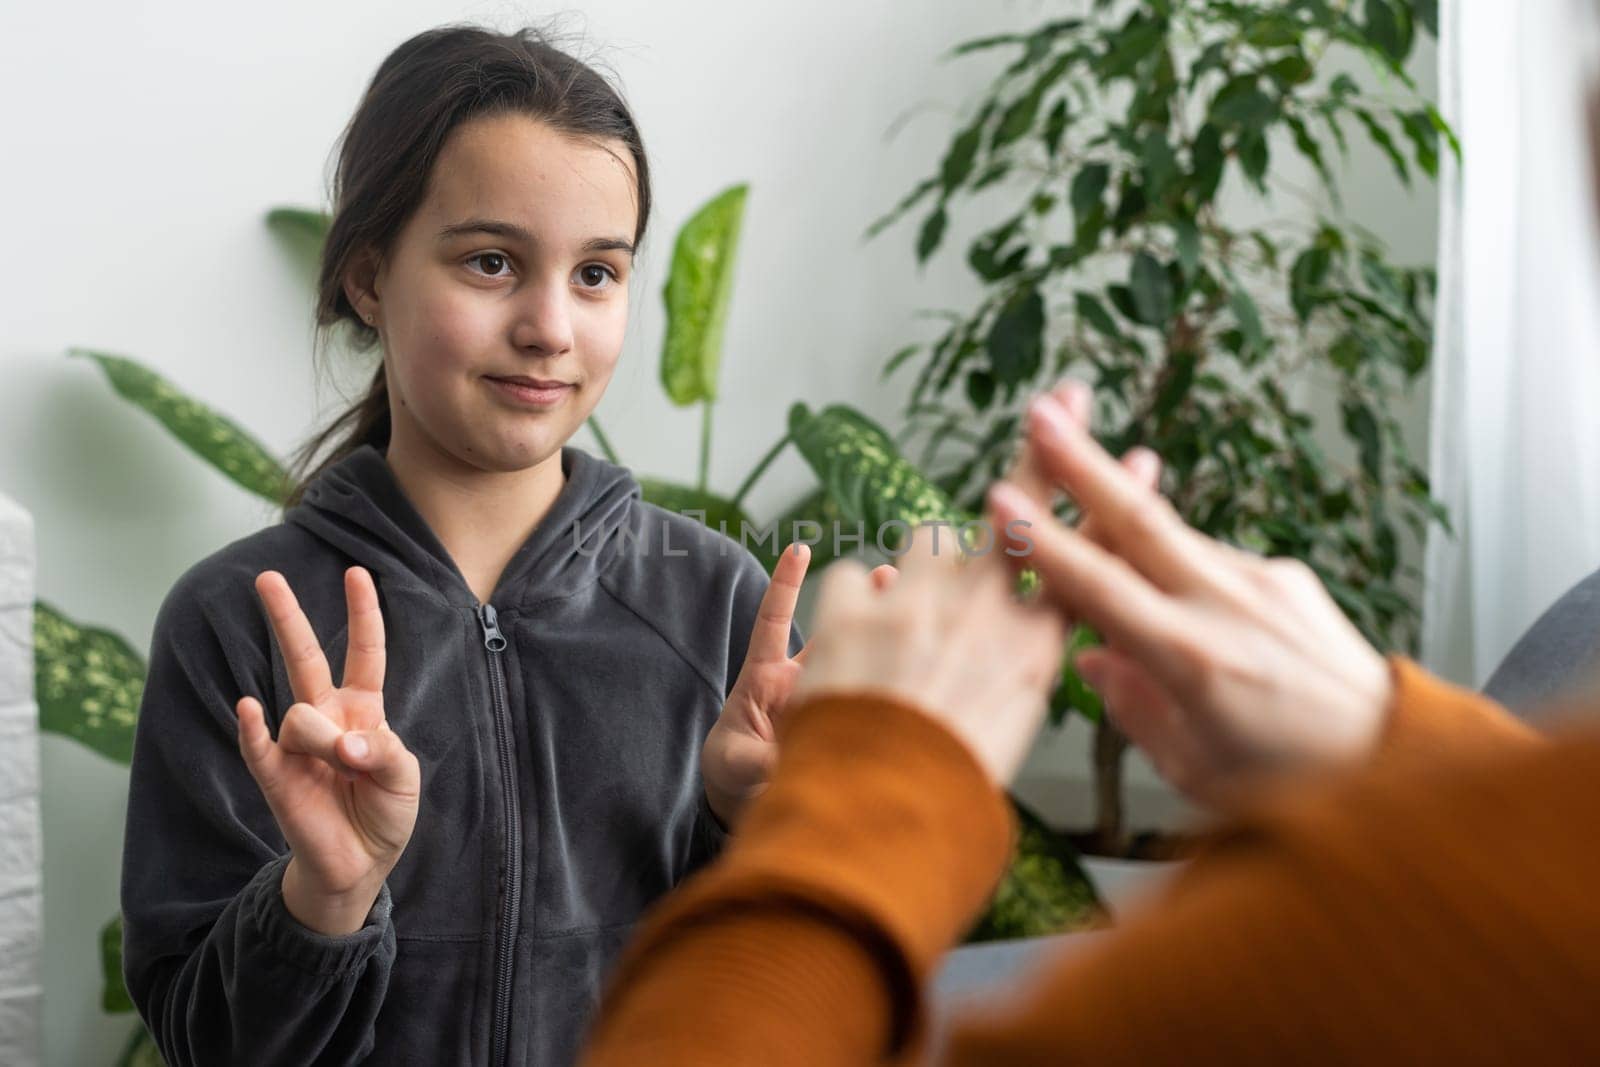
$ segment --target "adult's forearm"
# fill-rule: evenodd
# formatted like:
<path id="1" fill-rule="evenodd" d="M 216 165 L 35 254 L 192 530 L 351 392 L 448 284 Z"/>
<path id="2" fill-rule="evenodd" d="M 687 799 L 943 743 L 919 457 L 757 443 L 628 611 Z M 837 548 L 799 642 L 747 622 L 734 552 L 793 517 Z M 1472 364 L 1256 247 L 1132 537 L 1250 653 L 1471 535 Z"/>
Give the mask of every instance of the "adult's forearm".
<path id="1" fill-rule="evenodd" d="M 966 929 L 1004 871 L 1012 840 L 1009 806 L 961 741 L 920 711 L 881 697 L 858 695 L 816 698 L 786 715 L 780 764 L 769 790 L 753 803 L 723 857 L 668 898 L 650 918 L 621 963 L 594 1033 L 587 1063 L 859 1062 L 906 1049 L 920 1034 L 922 985 L 945 949 Z"/>

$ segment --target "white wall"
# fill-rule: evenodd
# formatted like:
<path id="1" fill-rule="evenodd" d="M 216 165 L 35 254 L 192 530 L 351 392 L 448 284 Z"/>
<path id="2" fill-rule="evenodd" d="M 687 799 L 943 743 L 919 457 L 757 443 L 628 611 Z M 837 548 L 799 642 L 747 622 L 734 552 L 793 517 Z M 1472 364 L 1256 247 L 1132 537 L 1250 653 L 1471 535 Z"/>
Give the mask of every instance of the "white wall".
<path id="1" fill-rule="evenodd" d="M 202 3 L 107 3 L 13 5 L 0 9 L 0 88 L 7 148 L 0 184 L 9 210 L 0 287 L 0 487 L 32 510 L 38 523 L 40 595 L 76 617 L 109 626 L 144 648 L 156 603 L 191 562 L 270 519 L 266 508 L 192 460 L 155 425 L 116 399 L 88 364 L 61 356 L 69 344 L 132 354 L 231 414 L 281 453 L 299 442 L 334 398 L 318 391 L 310 364 L 308 292 L 292 261 L 259 221 L 272 204 L 318 201 L 327 153 L 377 62 L 409 34 L 459 18 L 508 25 L 562 11 L 553 5 L 465 4 L 428 0 L 326 4 L 291 0 L 249 11 Z M 595 42 L 623 80 L 652 152 L 658 212 L 634 294 L 635 320 L 621 370 L 599 412 L 624 459 L 648 474 L 692 478 L 699 420 L 664 403 L 655 380 L 661 286 L 671 234 L 692 208 L 733 180 L 752 184 L 718 413 L 713 483 L 728 491 L 775 437 L 790 401 L 850 401 L 895 426 L 902 385 L 877 382 L 882 359 L 915 333 L 915 309 L 969 304 L 971 293 L 956 256 L 917 272 L 906 227 L 863 245 L 862 229 L 932 167 L 950 132 L 954 106 L 980 88 L 993 68 L 981 62 L 935 63 L 953 42 L 1042 20 L 1056 4 L 821 0 L 803 5 L 706 0 L 592 0 L 565 24 Z M 115 910 L 125 772 L 53 736 L 43 743 L 46 916 L 46 1063 L 109 1063 L 130 1023 L 99 1014 L 96 930 Z M 1351 201 L 1411 259 L 1432 257 L 1431 201 L 1394 198 L 1379 163 L 1362 153 L 1354 167 Z M 758 516 L 774 512 L 806 483 L 798 461 L 788 457 L 751 500 Z M 1035 768 L 1083 767 L 1081 727 L 1050 744 Z M 910 113 L 891 143 L 886 131 Z"/>

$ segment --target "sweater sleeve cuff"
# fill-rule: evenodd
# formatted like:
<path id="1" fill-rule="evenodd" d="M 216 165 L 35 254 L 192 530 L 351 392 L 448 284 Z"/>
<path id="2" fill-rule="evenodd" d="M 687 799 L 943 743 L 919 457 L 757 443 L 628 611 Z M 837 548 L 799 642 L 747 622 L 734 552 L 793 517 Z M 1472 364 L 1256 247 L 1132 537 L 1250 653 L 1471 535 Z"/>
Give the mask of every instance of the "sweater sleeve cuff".
<path id="1" fill-rule="evenodd" d="M 999 881 L 1013 847 L 1014 827 L 1010 806 L 962 741 L 922 711 L 885 695 L 857 693 L 824 695 L 805 701 L 786 712 L 780 734 L 779 763 L 770 786 L 746 813 L 721 862 L 690 881 L 662 903 L 625 955 L 614 979 L 614 994 L 627 986 L 661 946 L 702 923 L 755 906 L 788 905 L 829 916 L 867 946 L 881 966 L 892 1007 L 890 1050 L 901 1048 L 921 1027 L 920 987 L 938 958 L 966 930 Z"/>
<path id="2" fill-rule="evenodd" d="M 1487 698 L 1439 679 L 1405 656 L 1389 656 L 1393 694 L 1376 755 L 1383 762 L 1421 757 L 1430 760 L 1539 744 L 1542 735 Z"/>
<path id="3" fill-rule="evenodd" d="M 392 902 L 388 885 L 383 886 L 362 927 L 351 934 L 340 936 L 325 935 L 304 926 L 288 912 L 280 887 L 290 856 L 284 855 L 265 865 L 242 891 L 241 910 L 246 922 L 273 953 L 286 962 L 308 973 L 325 977 L 338 977 L 364 967 L 381 945 L 390 923 Z"/>

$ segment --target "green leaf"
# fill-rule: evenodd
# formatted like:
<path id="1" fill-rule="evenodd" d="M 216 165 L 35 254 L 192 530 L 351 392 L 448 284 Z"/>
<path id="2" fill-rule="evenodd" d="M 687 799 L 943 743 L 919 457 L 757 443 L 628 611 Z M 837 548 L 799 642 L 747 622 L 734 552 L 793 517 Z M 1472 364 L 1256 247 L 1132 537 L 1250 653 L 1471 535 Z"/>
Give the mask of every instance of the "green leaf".
<path id="1" fill-rule="evenodd" d="M 1439 35 L 1439 7 L 1438 0 L 1411 0 L 1411 9 L 1417 22 L 1421 24 L 1428 33 L 1436 39 Z"/>
<path id="2" fill-rule="evenodd" d="M 1094 647 L 1102 643 L 1098 635 L 1089 627 L 1079 624 L 1072 629 L 1065 654 L 1060 682 L 1052 695 L 1050 705 L 1050 720 L 1053 725 L 1060 725 L 1069 713 L 1076 713 L 1091 722 L 1098 722 L 1103 715 L 1104 705 L 1102 697 L 1082 679 L 1075 669 L 1075 656 L 1084 649 Z"/>
<path id="3" fill-rule="evenodd" d="M 1098 332 L 1109 339 L 1120 342 L 1124 339 L 1114 320 L 1101 303 L 1090 294 L 1079 292 L 1075 298 L 1076 309 L 1079 316 Z"/>
<path id="4" fill-rule="evenodd" d="M 1371 408 L 1357 398 L 1349 397 L 1342 402 L 1342 411 L 1345 432 L 1357 443 L 1362 467 L 1369 477 L 1381 484 L 1383 450 L 1378 422 Z"/>
<path id="5" fill-rule="evenodd" d="M 1418 165 L 1431 177 L 1437 178 L 1439 171 L 1439 132 L 1427 110 L 1396 114 L 1401 121 L 1403 131 L 1413 144 Z"/>
<path id="6" fill-rule="evenodd" d="M 1236 286 L 1229 293 L 1229 304 L 1241 332 L 1245 340 L 1247 352 L 1258 353 L 1266 349 L 1266 338 L 1257 306 L 1249 293 L 1242 288 Z"/>
<path id="7" fill-rule="evenodd" d="M 1201 234 L 1194 219 L 1186 217 L 1179 220 L 1175 225 L 1175 232 L 1179 266 L 1186 281 L 1192 281 L 1196 276 L 1199 269 L 1202 251 Z"/>
<path id="8" fill-rule="evenodd" d="M 108 631 L 77 624 L 46 603 L 39 602 L 34 605 L 33 633 L 36 695 L 42 730 L 70 737 L 111 760 L 126 765 L 131 761 L 134 734 L 146 672 L 144 660 L 120 637 Z"/>
<path id="9" fill-rule="evenodd" d="M 1106 164 L 1089 164 L 1082 168 L 1075 177 L 1072 184 L 1070 198 L 1075 217 L 1080 226 L 1099 208 L 1103 205 L 1103 198 L 1110 179 L 1110 169 Z"/>
<path id="10" fill-rule="evenodd" d="M 919 264 L 925 262 L 937 248 L 942 240 L 948 224 L 948 215 L 945 207 L 942 202 L 925 220 L 919 234 L 916 251 Z"/>
<path id="11" fill-rule="evenodd" d="M 1279 105 L 1258 88 L 1255 75 L 1251 74 L 1237 77 L 1221 89 L 1213 100 L 1210 110 L 1210 119 L 1221 126 L 1241 127 L 1247 130 L 1259 131 L 1276 119 L 1279 113 Z"/>
<path id="12" fill-rule="evenodd" d="M 1070 116 L 1066 99 L 1062 98 L 1055 104 L 1046 120 L 1042 138 L 1048 153 L 1052 158 L 1057 154 L 1066 129 L 1069 123 Z"/>
<path id="13" fill-rule="evenodd" d="M 1320 245 L 1305 250 L 1296 260 L 1291 270 L 1291 303 L 1301 323 L 1306 323 L 1320 300 L 1320 291 L 1332 266 L 1332 253 Z"/>
<path id="14" fill-rule="evenodd" d="M 1289 116 L 1286 121 L 1291 130 L 1296 147 L 1300 154 L 1312 163 L 1325 186 L 1336 195 L 1337 185 L 1334 175 L 1327 165 L 1324 154 L 1318 142 L 1312 137 L 1308 128 L 1298 117 Z"/>
<path id="15" fill-rule="evenodd" d="M 993 374 L 983 370 L 974 370 L 968 373 L 966 381 L 966 392 L 969 400 L 978 411 L 986 411 L 991 405 L 995 396 L 997 385 Z"/>
<path id="16" fill-rule="evenodd" d="M 1144 325 L 1158 327 L 1165 325 L 1175 309 L 1175 295 L 1170 275 L 1166 267 L 1147 252 L 1141 252 L 1133 259 L 1129 287 L 1132 294 L 1136 321 Z"/>
<path id="17" fill-rule="evenodd" d="M 1157 129 L 1147 134 L 1141 145 L 1141 163 L 1146 195 L 1153 202 L 1162 201 L 1169 187 L 1177 177 L 1179 172 L 1178 159 L 1169 142 L 1165 130 Z"/>
<path id="18" fill-rule="evenodd" d="M 1258 133 L 1251 133 L 1241 138 L 1237 149 L 1242 167 L 1246 175 L 1259 190 L 1265 193 L 1265 177 L 1270 164 L 1270 151 L 1266 138 Z"/>
<path id="19" fill-rule="evenodd" d="M 1249 27 L 1244 36 L 1247 43 L 1262 49 L 1281 47 L 1299 44 L 1303 31 L 1293 22 L 1286 18 L 1269 16 L 1256 19 Z"/>
<path id="20" fill-rule="evenodd" d="M 1284 89 L 1288 89 L 1310 82 L 1314 75 L 1314 70 L 1308 59 L 1301 53 L 1297 51 L 1265 66 L 1265 73 Z"/>
<path id="21" fill-rule="evenodd" d="M 1067 836 L 1050 828 L 1040 817 L 1012 797 L 1019 828 L 1015 855 L 983 916 L 968 937 L 969 942 L 1039 937 L 1084 927 L 1100 920 L 1102 907 Z"/>
<path id="22" fill-rule="evenodd" d="M 981 143 L 984 128 L 993 110 L 992 104 L 983 109 L 969 126 L 956 136 L 949 148 L 940 168 L 940 180 L 946 196 L 961 185 L 972 173 Z"/>
<path id="23" fill-rule="evenodd" d="M 881 375 L 881 380 L 886 380 L 894 374 L 896 370 L 914 355 L 921 350 L 923 346 L 919 344 L 912 344 L 903 347 L 895 352 L 886 363 Z"/>
<path id="24" fill-rule="evenodd" d="M 1070 54 L 1059 56 L 1055 61 L 1035 82 L 1029 91 L 1013 102 L 1003 114 L 991 141 L 991 149 L 1000 149 L 1018 140 L 1032 129 L 1044 96 L 1074 63 L 1074 57 Z"/>
<path id="25" fill-rule="evenodd" d="M 1214 198 L 1223 178 L 1226 160 L 1221 131 L 1215 124 L 1207 123 L 1196 136 L 1192 151 L 1194 174 L 1193 185 L 1195 198 L 1201 202 L 1209 202 Z"/>
<path id="26" fill-rule="evenodd" d="M 663 291 L 667 319 L 660 364 L 661 381 L 670 399 L 679 407 L 716 399 L 724 329 L 730 305 L 736 258 L 748 188 L 742 184 L 731 187 L 704 204 L 680 229 L 675 243 L 671 271 Z"/>
<path id="27" fill-rule="evenodd" d="M 320 270 L 320 260 L 332 220 L 330 214 L 312 209 L 283 206 L 268 211 L 265 221 L 268 227 L 275 232 L 291 247 L 311 277 L 316 278 Z"/>
<path id="28" fill-rule="evenodd" d="M 1409 9 L 1397 5 L 1391 0 L 1366 0 L 1364 7 L 1366 22 L 1364 33 L 1388 58 L 1398 64 L 1406 59 L 1412 48 L 1414 33 Z"/>
<path id="29" fill-rule="evenodd" d="M 257 440 L 234 422 L 180 391 L 163 377 L 129 358 L 73 347 L 67 354 L 96 361 L 118 394 L 150 414 L 197 455 L 244 488 L 274 503 L 281 503 L 290 488 L 287 472 Z"/>
<path id="30" fill-rule="evenodd" d="M 1135 12 L 1121 29 L 1113 32 L 1108 38 L 1106 52 L 1097 64 L 1096 71 L 1102 80 L 1108 81 L 1133 75 L 1141 62 L 1158 50 L 1165 40 L 1167 27 L 1164 19 L 1150 18 L 1140 12 Z"/>
<path id="31" fill-rule="evenodd" d="M 856 522 L 865 524 L 867 544 L 873 544 L 882 530 L 885 544 L 892 548 L 890 521 L 912 525 L 927 521 L 965 521 L 965 517 L 944 494 L 898 451 L 889 435 L 868 417 L 845 405 L 832 405 L 814 414 L 801 402 L 789 409 L 789 428 L 796 447 L 839 510 L 842 521 L 853 531 Z"/>
<path id="32" fill-rule="evenodd" d="M 122 938 L 123 922 L 120 913 L 105 924 L 100 933 L 100 945 L 103 977 L 102 1000 L 102 1009 L 109 1014 L 131 1013 L 135 1007 L 125 987 L 122 970 Z"/>
<path id="33" fill-rule="evenodd" d="M 1037 289 L 1029 287 L 1014 293 L 1001 308 L 988 334 L 987 347 L 991 366 L 998 382 L 1007 385 L 1016 385 L 1030 380 L 1037 375 L 1041 366 L 1045 312 L 1043 299 Z"/>
<path id="34" fill-rule="evenodd" d="M 890 211 L 873 222 L 865 232 L 865 237 L 870 240 L 900 218 L 929 194 L 940 187 L 939 178 L 929 178 L 923 180 Z"/>
<path id="35" fill-rule="evenodd" d="M 1363 108 L 1354 108 L 1354 113 L 1374 143 L 1390 161 L 1404 185 L 1409 187 L 1411 183 L 1410 169 L 1392 136 L 1371 112 Z"/>

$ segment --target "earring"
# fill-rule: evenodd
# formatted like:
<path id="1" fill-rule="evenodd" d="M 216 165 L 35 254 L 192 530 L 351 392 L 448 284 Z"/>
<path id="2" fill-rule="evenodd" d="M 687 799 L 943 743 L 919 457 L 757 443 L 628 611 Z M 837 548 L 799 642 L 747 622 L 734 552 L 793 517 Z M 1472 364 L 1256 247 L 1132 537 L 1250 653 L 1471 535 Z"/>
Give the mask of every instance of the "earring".
<path id="1" fill-rule="evenodd" d="M 374 319 L 373 314 L 369 312 L 365 314 L 365 319 L 368 324 L 373 323 Z"/>

